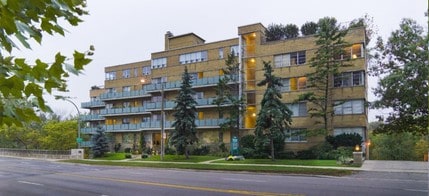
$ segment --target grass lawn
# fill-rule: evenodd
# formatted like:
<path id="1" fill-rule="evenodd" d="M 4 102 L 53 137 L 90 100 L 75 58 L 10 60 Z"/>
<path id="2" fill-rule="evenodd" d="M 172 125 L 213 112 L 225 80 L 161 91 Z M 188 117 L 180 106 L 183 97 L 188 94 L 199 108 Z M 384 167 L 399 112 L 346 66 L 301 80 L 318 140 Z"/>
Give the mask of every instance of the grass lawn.
<path id="1" fill-rule="evenodd" d="M 80 160 L 67 160 L 63 162 L 77 163 L 95 165 L 123 166 L 140 167 L 167 168 L 191 169 L 202 170 L 211 170 L 234 171 L 261 172 L 261 173 L 292 174 L 319 175 L 340 176 L 349 175 L 355 172 L 350 170 L 334 169 L 308 168 L 284 167 L 273 166 L 233 165 L 234 164 L 220 165 L 204 164 L 186 163 L 178 164 L 165 162 L 167 163 L 136 161 L 119 162 L 111 161 L 102 161 Z"/>
<path id="2" fill-rule="evenodd" d="M 311 160 L 285 159 L 281 159 L 273 161 L 270 159 L 244 159 L 246 160 L 236 161 L 229 161 L 221 160 L 212 162 L 215 163 L 228 163 L 233 164 L 237 163 L 244 164 L 267 164 L 286 165 L 294 165 L 315 166 L 341 166 L 339 165 L 338 165 L 336 160 Z"/>
<path id="3" fill-rule="evenodd" d="M 189 159 L 186 159 L 184 155 L 165 155 L 164 157 L 164 161 L 169 162 L 190 162 L 194 163 L 207 161 L 212 160 L 220 159 L 222 157 L 210 156 L 195 156 L 193 155 L 189 156 Z M 152 156 L 142 159 L 135 159 L 135 161 L 161 161 L 161 159 L 160 155 L 152 155 Z"/>
<path id="4" fill-rule="evenodd" d="M 96 160 L 121 160 L 125 159 L 125 154 L 127 153 L 106 153 L 104 157 L 94 158 Z"/>

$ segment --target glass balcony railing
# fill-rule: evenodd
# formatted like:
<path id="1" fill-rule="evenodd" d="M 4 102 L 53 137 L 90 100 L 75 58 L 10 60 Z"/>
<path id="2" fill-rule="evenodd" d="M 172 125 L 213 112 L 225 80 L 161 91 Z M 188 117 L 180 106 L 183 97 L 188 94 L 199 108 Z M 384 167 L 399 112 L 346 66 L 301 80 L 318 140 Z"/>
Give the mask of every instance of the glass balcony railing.
<path id="1" fill-rule="evenodd" d="M 99 100 L 95 100 L 95 101 L 86 102 L 82 102 L 81 105 L 82 108 L 88 108 L 101 107 L 105 107 L 105 103 L 103 101 Z"/>
<path id="2" fill-rule="evenodd" d="M 95 127 L 84 127 L 86 128 L 81 128 L 80 130 L 82 134 L 95 134 L 97 130 L 97 128 Z"/>
<path id="3" fill-rule="evenodd" d="M 89 114 L 87 115 L 81 115 L 80 118 L 81 121 L 99 121 L 104 120 L 106 119 L 98 114 Z"/>
<path id="4" fill-rule="evenodd" d="M 128 115 L 140 113 L 144 113 L 147 112 L 147 106 L 145 107 L 141 106 L 139 107 L 134 107 L 118 108 L 114 108 L 104 109 L 100 110 L 100 114 L 101 116 L 114 115 Z"/>
<path id="5" fill-rule="evenodd" d="M 161 121 L 157 120 L 159 121 L 152 121 L 144 122 L 137 124 L 123 124 L 109 125 L 105 125 L 105 130 L 108 132 L 119 132 L 138 131 L 154 129 L 160 129 L 161 127 Z M 203 120 L 196 120 L 195 124 L 196 123 L 197 127 L 203 128 L 208 127 L 218 127 L 220 123 L 226 122 L 225 121 L 225 119 L 205 119 Z M 165 121 L 164 128 L 167 129 L 171 129 L 174 121 Z"/>
<path id="6" fill-rule="evenodd" d="M 135 91 L 117 92 L 112 92 L 104 93 L 100 95 L 101 100 L 115 100 L 132 98 L 147 97 L 151 95 L 149 94 L 147 94 L 145 90 L 137 90 Z"/>
<path id="7" fill-rule="evenodd" d="M 92 147 L 93 145 L 92 141 L 84 141 L 80 143 L 80 146 L 83 147 Z"/>
<path id="8" fill-rule="evenodd" d="M 164 90 L 166 90 L 179 89 L 181 85 L 181 81 L 173 81 L 175 82 L 170 82 L 155 84 L 149 84 L 144 86 L 144 90 L 147 92 L 152 92 L 161 91 L 162 87 L 161 85 L 164 85 Z M 192 85 L 193 87 L 212 86 L 217 85 L 220 78 L 224 77 L 222 76 L 216 76 L 214 77 L 209 77 L 197 79 L 193 80 Z"/>

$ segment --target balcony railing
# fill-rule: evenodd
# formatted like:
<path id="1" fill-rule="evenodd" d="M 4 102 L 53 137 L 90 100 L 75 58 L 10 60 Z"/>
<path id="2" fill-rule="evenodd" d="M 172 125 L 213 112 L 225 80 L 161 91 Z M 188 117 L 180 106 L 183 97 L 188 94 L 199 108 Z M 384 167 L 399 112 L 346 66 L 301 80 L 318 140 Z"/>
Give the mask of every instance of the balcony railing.
<path id="1" fill-rule="evenodd" d="M 84 127 L 86 128 L 81 128 L 80 130 L 82 134 L 95 134 L 98 128 L 94 127 Z"/>
<path id="2" fill-rule="evenodd" d="M 104 109 L 100 110 L 100 115 L 103 116 L 121 115 L 130 115 L 142 113 L 148 113 L 147 108 L 148 110 L 147 106 L 141 106 L 139 107 L 134 107 L 118 108 L 114 108 Z"/>
<path id="3" fill-rule="evenodd" d="M 106 119 L 98 114 L 89 114 L 87 115 L 81 115 L 80 118 L 81 121 L 99 121 L 104 120 Z"/>
<path id="4" fill-rule="evenodd" d="M 84 141 L 80 143 L 80 146 L 83 147 L 91 147 L 95 145 L 91 142 L 93 141 Z"/>
<path id="5" fill-rule="evenodd" d="M 104 93 L 100 95 L 101 100 L 114 100 L 125 99 L 134 98 L 147 97 L 152 96 L 149 94 L 145 92 L 147 91 L 143 90 L 137 90 L 135 91 L 117 92 L 112 92 Z"/>
<path id="6" fill-rule="evenodd" d="M 161 125 L 161 121 L 147 121 L 149 122 L 144 122 L 137 124 L 123 124 L 109 125 L 105 125 L 105 128 L 107 132 L 124 132 L 139 131 L 155 129 L 160 129 Z M 203 120 L 196 120 L 195 122 L 197 126 L 197 128 L 218 128 L 221 123 L 225 122 L 225 119 L 205 119 Z M 174 121 L 165 121 L 164 127 L 167 129 L 171 129 Z"/>
<path id="7" fill-rule="evenodd" d="M 103 101 L 99 100 L 95 100 L 95 101 L 86 102 L 82 102 L 81 105 L 82 108 L 90 108 L 101 107 L 105 107 L 105 103 Z"/>
<path id="8" fill-rule="evenodd" d="M 224 77 L 222 76 L 217 76 L 213 77 L 209 77 L 197 79 L 193 80 L 192 85 L 192 87 L 196 87 L 211 86 L 217 85 L 220 78 Z M 181 85 L 181 81 L 175 81 L 173 82 L 169 82 L 163 83 L 164 85 L 164 91 L 173 90 L 179 89 Z M 161 91 L 162 87 L 162 83 L 157 83 L 159 84 L 149 84 L 144 86 L 144 90 L 147 92 L 154 92 Z"/>

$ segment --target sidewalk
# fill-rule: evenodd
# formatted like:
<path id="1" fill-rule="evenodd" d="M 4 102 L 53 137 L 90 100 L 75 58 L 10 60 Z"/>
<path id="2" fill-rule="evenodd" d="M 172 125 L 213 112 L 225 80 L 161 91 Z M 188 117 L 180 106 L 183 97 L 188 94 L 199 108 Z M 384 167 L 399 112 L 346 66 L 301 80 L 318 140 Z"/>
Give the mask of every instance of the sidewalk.
<path id="1" fill-rule="evenodd" d="M 374 160 L 366 160 L 360 169 L 364 171 L 370 171 L 391 172 L 400 172 L 419 173 L 428 173 L 429 169 L 429 162 L 406 161 L 394 161 Z"/>

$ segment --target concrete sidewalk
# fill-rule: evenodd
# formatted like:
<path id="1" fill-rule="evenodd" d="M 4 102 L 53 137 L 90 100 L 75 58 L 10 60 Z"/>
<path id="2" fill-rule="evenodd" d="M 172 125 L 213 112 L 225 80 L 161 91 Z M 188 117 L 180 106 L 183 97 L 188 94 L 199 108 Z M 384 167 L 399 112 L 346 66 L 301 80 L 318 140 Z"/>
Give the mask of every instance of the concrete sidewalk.
<path id="1" fill-rule="evenodd" d="M 360 170 L 366 171 L 370 171 L 391 172 L 400 172 L 419 173 L 428 173 L 429 169 L 429 162 L 407 161 L 394 161 L 374 160 L 365 160 Z"/>

